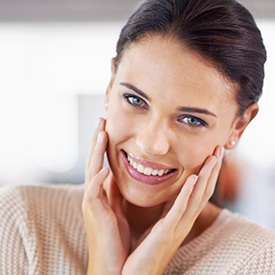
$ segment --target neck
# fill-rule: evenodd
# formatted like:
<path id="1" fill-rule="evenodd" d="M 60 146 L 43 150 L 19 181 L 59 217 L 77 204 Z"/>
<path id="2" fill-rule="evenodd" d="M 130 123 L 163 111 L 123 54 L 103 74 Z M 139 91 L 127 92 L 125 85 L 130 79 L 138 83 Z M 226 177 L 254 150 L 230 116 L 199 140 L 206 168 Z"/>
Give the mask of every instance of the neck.
<path id="1" fill-rule="evenodd" d="M 209 202 L 201 212 L 198 217 L 195 221 L 191 230 L 183 242 L 182 245 L 184 245 L 188 243 L 199 236 L 200 235 L 209 227 L 210 227 L 217 218 L 221 210 L 221 209 Z"/>
<path id="2" fill-rule="evenodd" d="M 151 207 L 140 207 L 132 204 L 126 201 L 124 201 L 124 211 L 128 221 L 129 225 L 130 226 L 133 238 L 133 242 L 137 241 L 142 236 L 144 232 L 158 221 L 162 213 L 163 208 L 163 204 Z"/>
<path id="3" fill-rule="evenodd" d="M 137 206 L 125 201 L 124 204 L 124 210 L 131 230 L 132 236 L 132 244 L 134 247 L 143 239 L 142 235 L 152 226 L 160 219 L 163 209 L 164 204 L 152 207 L 141 207 Z M 186 244 L 196 238 L 214 222 L 221 210 L 209 202 L 202 211 L 196 220 L 191 230 L 184 241 L 183 240 L 183 245 Z"/>

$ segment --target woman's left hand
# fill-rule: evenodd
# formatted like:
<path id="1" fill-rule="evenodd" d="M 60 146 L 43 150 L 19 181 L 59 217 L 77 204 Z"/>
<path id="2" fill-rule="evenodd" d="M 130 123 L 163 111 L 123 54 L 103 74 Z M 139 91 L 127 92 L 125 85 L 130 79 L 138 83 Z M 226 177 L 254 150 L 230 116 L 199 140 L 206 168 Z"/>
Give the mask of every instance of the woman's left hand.
<path id="1" fill-rule="evenodd" d="M 207 158 L 198 175 L 190 175 L 187 179 L 175 201 L 172 206 L 168 202 L 164 210 L 163 217 L 149 230 L 139 243 L 139 244 L 128 257 L 123 268 L 122 274 L 163 274 L 166 267 L 175 253 L 189 233 L 195 221 L 209 200 L 214 191 L 221 165 L 224 152 L 224 148 L 217 147 L 213 155 Z"/>

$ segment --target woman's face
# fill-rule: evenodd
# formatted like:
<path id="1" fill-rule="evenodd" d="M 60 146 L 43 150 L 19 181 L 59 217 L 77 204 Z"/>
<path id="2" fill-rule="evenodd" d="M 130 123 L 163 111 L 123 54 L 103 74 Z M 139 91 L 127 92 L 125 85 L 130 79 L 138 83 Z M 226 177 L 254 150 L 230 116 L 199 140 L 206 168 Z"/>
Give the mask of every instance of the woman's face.
<path id="1" fill-rule="evenodd" d="M 155 36 L 132 45 L 125 51 L 108 89 L 106 99 L 108 105 L 106 130 L 109 136 L 109 141 L 107 152 L 110 165 L 120 190 L 126 200 L 136 205 L 146 207 L 157 205 L 174 198 L 178 194 L 186 179 L 191 173 L 197 173 L 207 157 L 212 153 L 217 145 L 224 146 L 229 140 L 233 130 L 233 123 L 236 118 L 237 106 L 233 85 L 227 82 L 224 77 L 204 60 L 175 40 L 159 36 Z"/>

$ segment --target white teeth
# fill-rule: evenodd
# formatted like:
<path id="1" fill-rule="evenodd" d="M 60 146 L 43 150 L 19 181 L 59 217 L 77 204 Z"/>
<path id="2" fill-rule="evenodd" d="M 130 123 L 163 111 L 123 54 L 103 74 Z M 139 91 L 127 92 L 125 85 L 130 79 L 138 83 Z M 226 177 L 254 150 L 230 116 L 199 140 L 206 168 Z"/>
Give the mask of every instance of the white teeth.
<path id="1" fill-rule="evenodd" d="M 158 170 L 153 170 L 152 175 L 154 176 L 158 175 Z"/>
<path id="2" fill-rule="evenodd" d="M 152 173 L 153 169 L 148 167 L 145 168 L 143 173 L 146 175 L 150 176 Z"/>
<path id="3" fill-rule="evenodd" d="M 162 176 L 164 174 L 164 170 L 160 170 L 158 173 L 158 176 Z"/>
<path id="4" fill-rule="evenodd" d="M 133 168 L 139 172 L 146 175 L 151 176 L 151 175 L 156 176 L 162 176 L 168 173 L 171 170 L 166 170 L 160 169 L 162 170 L 153 169 L 149 167 L 145 167 L 142 165 L 137 163 L 132 159 L 129 156 L 127 157 L 128 161 Z"/>
<path id="5" fill-rule="evenodd" d="M 138 165 L 136 170 L 141 173 L 145 172 L 144 171 L 144 169 L 143 165 L 140 164 Z"/>

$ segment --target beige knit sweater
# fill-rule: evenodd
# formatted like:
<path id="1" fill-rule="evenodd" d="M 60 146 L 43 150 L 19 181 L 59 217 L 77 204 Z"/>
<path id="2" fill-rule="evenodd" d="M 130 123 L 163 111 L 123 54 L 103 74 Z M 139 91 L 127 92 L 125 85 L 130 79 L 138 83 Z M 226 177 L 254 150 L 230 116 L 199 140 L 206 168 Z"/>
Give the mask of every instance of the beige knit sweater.
<path id="1" fill-rule="evenodd" d="M 45 275 L 85 274 L 87 263 L 87 245 L 81 210 L 81 202 L 83 194 L 83 186 L 65 185 L 48 185 L 44 186 L 24 186 L 0 187 L 0 275 L 40 274 Z M 166 269 L 165 274 L 197 274 L 201 275 L 208 274 L 250 274 L 270 275 L 275 274 L 275 235 L 274 231 L 264 228 L 249 221 L 246 218 L 223 209 L 215 223 L 197 238 L 185 246 L 180 248 Z"/>

